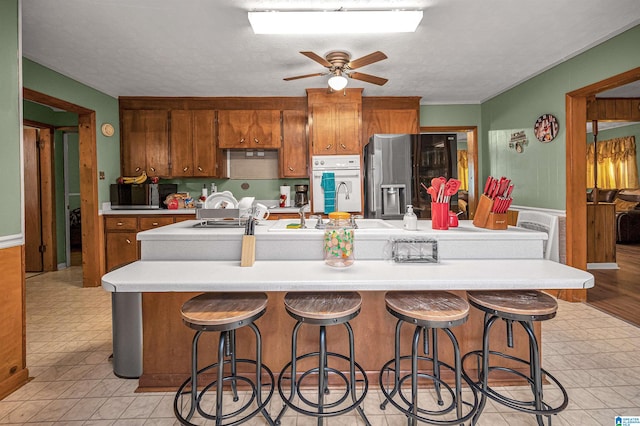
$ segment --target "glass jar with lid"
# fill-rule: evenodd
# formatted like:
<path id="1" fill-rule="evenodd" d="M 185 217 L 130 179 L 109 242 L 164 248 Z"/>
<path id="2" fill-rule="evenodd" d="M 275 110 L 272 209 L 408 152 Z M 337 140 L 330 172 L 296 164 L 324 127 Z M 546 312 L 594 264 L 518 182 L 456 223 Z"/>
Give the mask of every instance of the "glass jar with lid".
<path id="1" fill-rule="evenodd" d="M 327 264 L 334 267 L 344 267 L 351 266 L 354 261 L 354 229 L 350 221 L 350 214 L 345 212 L 333 212 L 329 214 L 329 221 L 325 227 L 324 238 L 324 259 Z"/>

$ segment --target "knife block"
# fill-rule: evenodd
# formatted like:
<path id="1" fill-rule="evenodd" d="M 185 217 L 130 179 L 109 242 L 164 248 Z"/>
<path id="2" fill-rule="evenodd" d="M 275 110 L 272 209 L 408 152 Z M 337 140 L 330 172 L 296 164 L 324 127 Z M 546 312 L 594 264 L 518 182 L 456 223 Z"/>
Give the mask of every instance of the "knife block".
<path id="1" fill-rule="evenodd" d="M 253 266 L 255 262 L 255 235 L 243 235 L 242 238 L 241 256 L 240 267 L 246 267 Z"/>
<path id="2" fill-rule="evenodd" d="M 500 213 L 500 214 L 491 212 L 494 201 L 485 195 L 483 194 L 480 198 L 473 221 L 474 226 L 494 230 L 506 230 L 508 227 L 507 213 Z"/>

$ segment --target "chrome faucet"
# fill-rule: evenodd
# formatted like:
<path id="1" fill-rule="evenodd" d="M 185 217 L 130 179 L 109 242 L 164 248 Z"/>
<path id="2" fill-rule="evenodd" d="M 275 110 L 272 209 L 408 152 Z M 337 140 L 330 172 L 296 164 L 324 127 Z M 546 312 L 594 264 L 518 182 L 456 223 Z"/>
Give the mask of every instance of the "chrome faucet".
<path id="1" fill-rule="evenodd" d="M 303 204 L 299 209 L 298 213 L 300 217 L 300 228 L 302 229 L 306 229 L 306 221 L 304 211 L 305 208 L 309 206 L 309 204 Z"/>
<path id="2" fill-rule="evenodd" d="M 338 197 L 341 186 L 345 185 L 344 186 L 345 190 L 345 200 L 349 200 L 350 199 L 350 195 L 346 181 L 342 181 L 337 185 L 335 195 L 335 209 L 336 211 L 340 211 L 338 207 Z"/>

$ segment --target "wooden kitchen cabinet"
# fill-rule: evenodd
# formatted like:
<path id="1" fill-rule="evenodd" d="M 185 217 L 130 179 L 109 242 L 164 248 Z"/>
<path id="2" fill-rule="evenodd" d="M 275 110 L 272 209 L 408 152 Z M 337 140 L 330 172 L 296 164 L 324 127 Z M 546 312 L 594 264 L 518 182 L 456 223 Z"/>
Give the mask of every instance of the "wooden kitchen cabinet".
<path id="1" fill-rule="evenodd" d="M 305 111 L 282 111 L 282 146 L 279 155 L 280 173 L 280 177 L 285 178 L 306 178 L 309 176 L 308 171 L 308 147 L 306 135 L 306 130 L 307 116 Z"/>
<path id="2" fill-rule="evenodd" d="M 106 270 L 110 271 L 120 266 L 139 260 L 140 256 L 140 249 L 137 239 L 137 233 L 143 231 L 190 219 L 194 219 L 196 215 L 190 214 L 180 214 L 172 215 L 168 214 L 158 215 L 140 214 L 142 215 L 113 215 L 105 216 L 105 252 Z"/>
<path id="3" fill-rule="evenodd" d="M 276 149 L 280 148 L 280 111 L 272 110 L 218 110 L 218 147 L 222 149 Z"/>
<path id="4" fill-rule="evenodd" d="M 122 172 L 123 176 L 135 176 L 144 171 L 150 176 L 159 176 L 164 177 L 169 176 L 169 149 L 168 110 L 122 110 L 121 121 L 121 152 Z"/>
<path id="5" fill-rule="evenodd" d="M 307 89 L 308 103 L 310 141 L 313 155 L 361 154 L 361 131 L 362 89 L 348 89 L 338 92 L 327 93 L 326 89 Z"/>
<path id="6" fill-rule="evenodd" d="M 418 121 L 418 110 L 363 110 L 363 146 L 367 144 L 371 136 L 375 134 L 416 134 L 420 132 Z"/>
<path id="7" fill-rule="evenodd" d="M 215 121 L 215 110 L 173 110 L 169 113 L 171 118 L 170 127 L 171 177 L 216 177 L 217 173 L 216 164 Z"/>

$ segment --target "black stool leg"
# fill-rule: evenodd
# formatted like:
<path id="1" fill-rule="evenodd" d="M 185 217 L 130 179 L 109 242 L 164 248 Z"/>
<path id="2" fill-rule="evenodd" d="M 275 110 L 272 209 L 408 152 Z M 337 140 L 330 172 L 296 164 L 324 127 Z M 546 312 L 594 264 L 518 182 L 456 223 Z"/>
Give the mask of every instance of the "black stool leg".
<path id="1" fill-rule="evenodd" d="M 189 412 L 185 419 L 190 420 L 195 412 L 197 405 L 198 401 L 197 394 L 197 362 L 198 342 L 201 335 L 203 331 L 197 331 L 194 336 L 192 343 L 191 385 L 191 390 L 190 394 L 191 404 Z"/>
<path id="2" fill-rule="evenodd" d="M 349 340 L 349 350 L 350 358 L 349 356 L 350 368 L 350 389 L 352 400 L 355 404 L 357 402 L 356 393 L 356 384 L 355 361 L 355 355 L 354 334 L 351 325 L 347 321 L 344 325 L 348 332 Z M 361 405 L 357 405 L 356 409 L 360 415 L 367 426 L 370 426 L 370 423 L 364 412 Z"/>
<path id="3" fill-rule="evenodd" d="M 389 395 L 389 399 L 386 399 L 381 403 L 380 408 L 385 411 L 386 406 L 390 399 L 392 399 L 399 390 L 400 368 L 400 340 L 401 328 L 404 321 L 398 320 L 396 324 L 395 332 L 394 361 L 394 387 Z"/>
<path id="4" fill-rule="evenodd" d="M 291 352 L 291 375 L 290 379 L 291 383 L 289 397 L 286 399 L 290 402 L 292 402 L 297 392 L 296 365 L 297 367 L 297 344 L 298 332 L 302 324 L 299 320 L 295 325 L 293 329 L 292 335 Z M 283 407 L 275 420 L 275 424 L 278 425 L 281 423 L 281 419 L 285 413 L 288 408 L 287 404 L 283 402 Z M 279 381 L 280 383 L 282 380 L 282 372 Z"/>
<path id="5" fill-rule="evenodd" d="M 491 328 L 499 318 L 496 316 L 492 316 L 488 314 L 485 314 L 483 333 L 482 365 L 478 373 L 481 384 L 481 396 L 477 411 L 472 420 L 472 425 L 476 424 L 486 404 L 487 395 L 486 394 L 488 385 L 489 363 L 489 333 Z"/>
<path id="6" fill-rule="evenodd" d="M 223 390 L 224 367 L 225 343 L 227 339 L 226 333 L 221 333 L 219 338 L 218 355 L 217 373 L 216 392 L 216 425 L 220 425 L 222 421 Z"/>
<path id="7" fill-rule="evenodd" d="M 252 323 L 248 325 L 253 331 L 255 335 L 256 339 L 256 402 L 258 406 L 262 405 L 262 376 L 261 378 L 262 370 L 262 343 L 261 334 L 258 328 L 255 324 Z M 274 422 L 269 415 L 265 407 L 260 411 L 264 417 L 269 425 L 274 425 Z"/>
<path id="8" fill-rule="evenodd" d="M 327 386 L 326 366 L 327 362 L 326 334 L 326 330 L 325 326 L 319 326 L 319 352 L 318 387 L 317 391 L 318 397 L 318 413 L 322 414 L 324 410 L 324 399 Z M 322 426 L 323 424 L 323 418 L 318 416 L 317 425 Z"/>
<path id="9" fill-rule="evenodd" d="M 437 397 L 437 402 L 441 407 L 444 403 L 441 395 L 440 374 L 440 366 L 438 358 L 438 344 L 437 329 L 425 329 L 424 333 L 425 355 L 430 355 L 427 347 L 429 336 L 430 331 L 432 335 L 432 350 L 433 370 L 433 374 L 436 379 L 434 382 L 434 386 Z"/>
<path id="10" fill-rule="evenodd" d="M 530 359 L 531 367 L 532 389 L 534 396 L 535 406 L 536 410 L 542 410 L 543 408 L 542 374 L 541 370 L 539 354 L 539 348 L 537 340 L 535 336 L 532 323 L 529 321 L 519 321 L 527 333 L 529 339 Z M 536 419 L 539 426 L 544 426 L 543 415 L 536 414 Z M 550 415 L 549 418 L 549 424 L 551 424 Z"/>
<path id="11" fill-rule="evenodd" d="M 455 387 L 456 409 L 456 414 L 458 418 L 462 418 L 462 386 L 461 373 L 462 369 L 460 351 L 458 342 L 455 336 L 448 327 L 443 329 L 443 330 L 449 337 L 452 343 L 454 354 L 455 376 Z M 434 334 L 436 331 L 434 328 Z"/>
<path id="12" fill-rule="evenodd" d="M 226 332 L 227 343 L 227 347 L 225 351 L 227 357 L 231 357 L 231 385 L 233 396 L 233 401 L 236 402 L 239 400 L 237 390 L 237 381 L 235 378 L 237 374 L 236 361 L 236 355 L 235 336 L 236 338 L 235 329 L 230 331 Z"/>
<path id="13" fill-rule="evenodd" d="M 411 405 L 410 409 L 414 416 L 418 416 L 418 382 L 417 378 L 418 372 L 418 345 L 421 332 L 424 328 L 417 326 L 414 332 L 412 344 L 412 348 L 411 361 L 412 365 L 411 372 Z M 408 423 L 409 426 L 413 426 L 417 424 L 416 417 L 410 417 Z"/>

